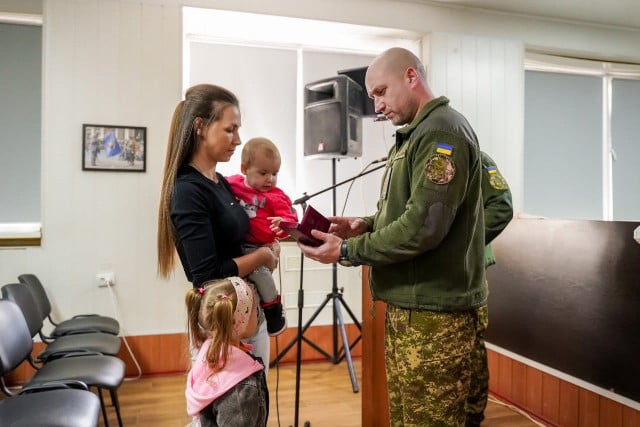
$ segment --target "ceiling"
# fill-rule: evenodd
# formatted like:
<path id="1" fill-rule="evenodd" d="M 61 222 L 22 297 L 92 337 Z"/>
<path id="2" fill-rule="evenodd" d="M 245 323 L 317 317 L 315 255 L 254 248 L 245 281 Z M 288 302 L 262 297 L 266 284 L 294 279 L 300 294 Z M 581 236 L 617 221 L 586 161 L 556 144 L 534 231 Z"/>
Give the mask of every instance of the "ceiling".
<path id="1" fill-rule="evenodd" d="M 497 12 L 525 15 L 547 18 L 567 20 L 600 25 L 623 27 L 627 29 L 640 30 L 640 1 L 636 0 L 412 0 L 421 3 L 436 5 L 458 6 Z"/>

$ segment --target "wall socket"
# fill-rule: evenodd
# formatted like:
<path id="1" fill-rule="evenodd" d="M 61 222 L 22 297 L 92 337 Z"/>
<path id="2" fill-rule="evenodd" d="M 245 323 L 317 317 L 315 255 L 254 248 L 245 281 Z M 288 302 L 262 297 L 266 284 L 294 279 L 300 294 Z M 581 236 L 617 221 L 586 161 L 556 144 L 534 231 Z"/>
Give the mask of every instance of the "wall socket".
<path id="1" fill-rule="evenodd" d="M 96 278 L 97 283 L 98 287 L 103 287 L 114 286 L 116 282 L 115 281 L 115 273 L 111 271 L 103 271 L 105 272 L 101 272 L 97 273 Z"/>

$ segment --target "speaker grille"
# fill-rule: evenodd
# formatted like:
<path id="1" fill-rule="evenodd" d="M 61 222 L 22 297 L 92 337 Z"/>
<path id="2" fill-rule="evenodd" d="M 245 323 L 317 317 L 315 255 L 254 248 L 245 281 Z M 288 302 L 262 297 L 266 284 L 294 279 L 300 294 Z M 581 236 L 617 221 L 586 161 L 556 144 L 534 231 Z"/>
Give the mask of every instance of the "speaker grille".
<path id="1" fill-rule="evenodd" d="M 343 122 L 347 119 L 343 116 L 340 102 L 328 102 L 330 103 L 315 104 L 305 108 L 305 119 L 304 123 L 305 143 L 304 155 L 321 157 L 339 155 L 346 155 L 347 151 L 347 147 L 342 147 L 342 137 Z"/>
<path id="2" fill-rule="evenodd" d="M 339 76 L 310 83 L 305 86 L 304 129 L 304 153 L 305 157 L 325 158 L 346 157 L 357 157 L 362 154 L 361 133 L 361 116 L 362 109 L 358 95 L 363 89 L 347 76 Z"/>

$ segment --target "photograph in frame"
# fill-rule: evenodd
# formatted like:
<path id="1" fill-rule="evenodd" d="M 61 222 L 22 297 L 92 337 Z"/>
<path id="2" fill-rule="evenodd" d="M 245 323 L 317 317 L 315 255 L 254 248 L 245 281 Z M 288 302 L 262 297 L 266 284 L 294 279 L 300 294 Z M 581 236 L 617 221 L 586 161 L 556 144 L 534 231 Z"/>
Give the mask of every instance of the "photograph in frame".
<path id="1" fill-rule="evenodd" d="M 83 124 L 82 137 L 82 169 L 89 171 L 111 171 L 146 172 L 147 143 L 146 139 L 147 135 L 146 127 L 88 124 Z"/>

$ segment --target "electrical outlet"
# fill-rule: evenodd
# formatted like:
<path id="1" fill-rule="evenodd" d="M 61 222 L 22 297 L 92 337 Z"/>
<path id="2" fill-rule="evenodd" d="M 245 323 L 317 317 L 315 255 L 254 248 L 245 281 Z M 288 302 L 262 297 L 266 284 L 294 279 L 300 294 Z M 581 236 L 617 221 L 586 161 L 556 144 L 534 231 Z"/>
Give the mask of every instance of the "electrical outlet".
<path id="1" fill-rule="evenodd" d="M 101 272 L 97 273 L 96 278 L 98 287 L 103 287 L 114 286 L 115 284 L 115 273 L 110 271 L 104 271 L 106 272 Z"/>

